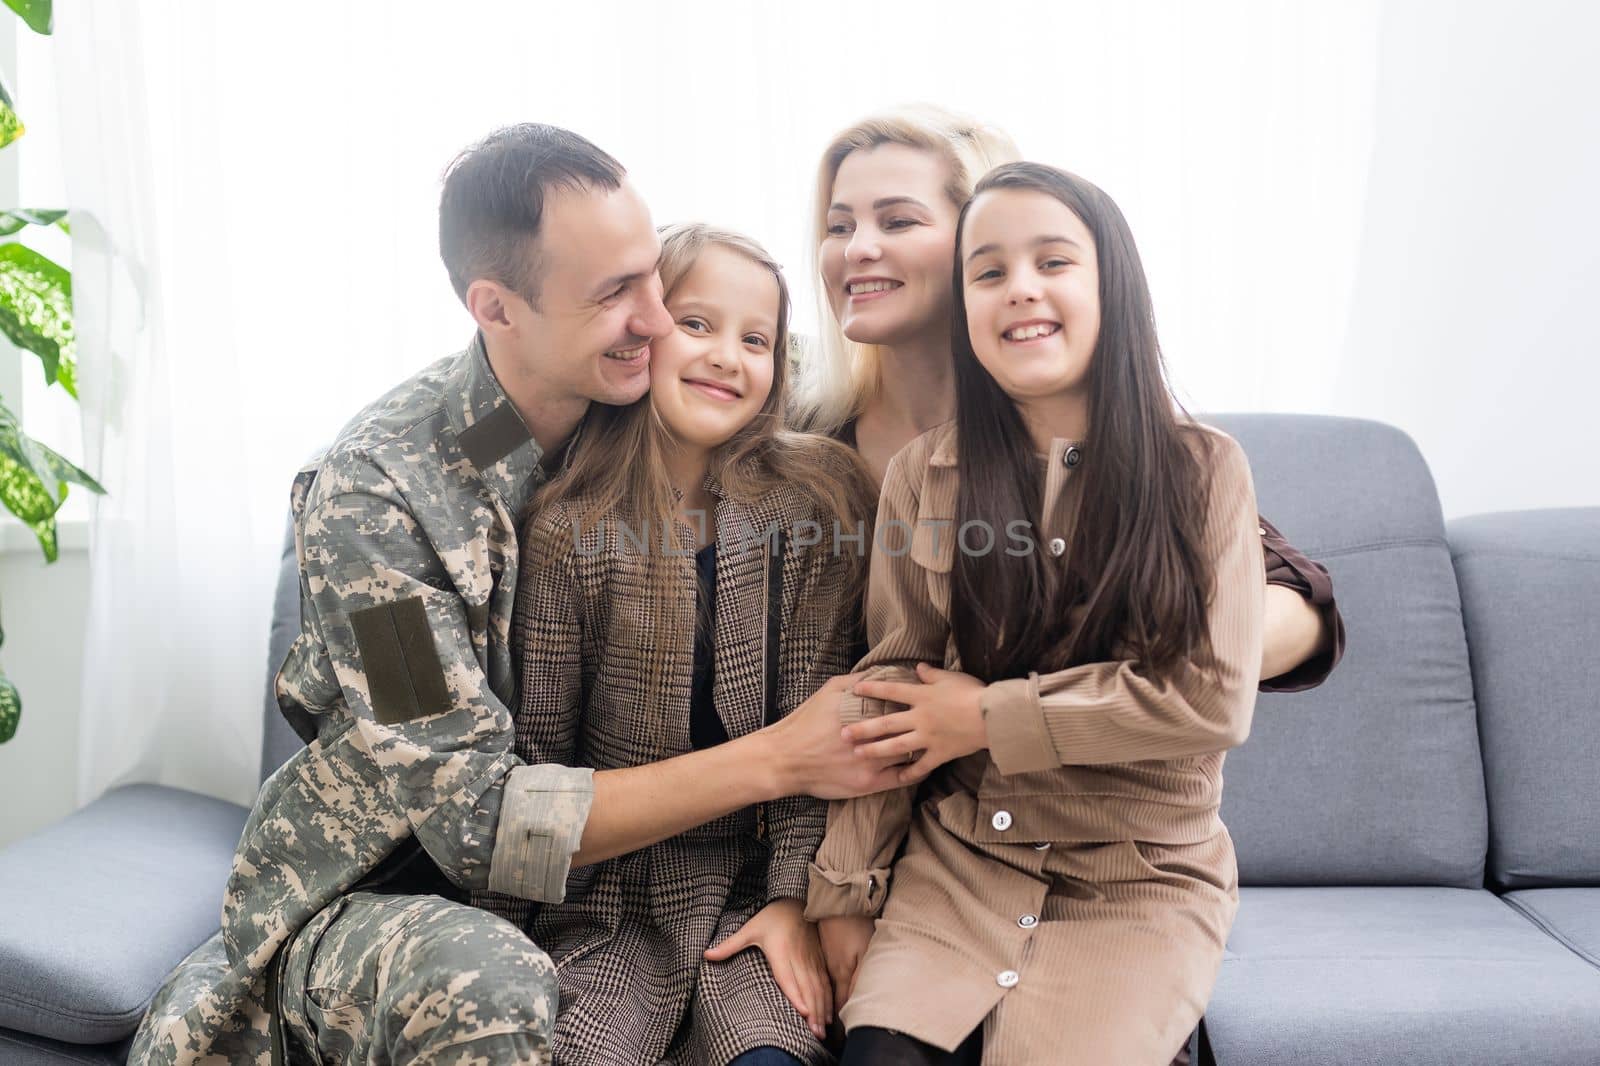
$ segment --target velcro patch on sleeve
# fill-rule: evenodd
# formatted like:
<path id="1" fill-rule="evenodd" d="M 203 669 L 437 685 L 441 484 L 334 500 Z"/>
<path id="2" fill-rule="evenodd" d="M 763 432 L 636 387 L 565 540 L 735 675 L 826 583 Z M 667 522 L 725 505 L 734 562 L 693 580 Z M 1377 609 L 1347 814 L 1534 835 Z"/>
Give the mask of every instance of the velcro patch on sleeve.
<path id="1" fill-rule="evenodd" d="M 422 598 L 413 597 L 352 612 L 350 618 L 368 687 L 374 716 L 381 724 L 394 724 L 448 711 L 452 705 Z"/>

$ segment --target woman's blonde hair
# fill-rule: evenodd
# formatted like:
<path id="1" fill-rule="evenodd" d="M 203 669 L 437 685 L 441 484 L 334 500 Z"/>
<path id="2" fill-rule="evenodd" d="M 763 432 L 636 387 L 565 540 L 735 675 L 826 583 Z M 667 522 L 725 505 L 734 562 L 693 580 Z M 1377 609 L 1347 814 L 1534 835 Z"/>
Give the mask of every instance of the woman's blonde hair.
<path id="1" fill-rule="evenodd" d="M 773 376 L 770 393 L 754 418 L 712 454 L 710 470 L 727 498 L 753 504 L 781 486 L 798 492 L 812 505 L 815 519 L 825 525 L 835 518 L 847 529 L 871 525 L 876 493 L 856 452 L 825 437 L 786 429 L 784 420 L 790 373 L 788 351 L 790 294 L 779 264 L 760 244 L 742 234 L 699 223 L 663 226 L 659 271 L 667 301 L 708 246 L 728 249 L 770 272 L 778 285 L 777 334 L 772 338 Z M 569 537 L 555 538 L 553 528 L 537 515 L 560 502 L 575 508 L 573 518 L 582 526 L 593 528 L 602 520 L 622 518 L 635 530 L 647 530 L 652 546 L 646 568 L 648 581 L 659 603 L 674 600 L 682 573 L 694 570 L 686 558 L 656 550 L 669 529 L 681 545 L 691 530 L 677 515 L 678 499 L 664 460 L 674 443 L 672 432 L 660 418 L 647 395 L 629 406 L 591 405 L 562 471 L 537 493 L 528 508 L 526 551 L 533 566 L 548 565 L 573 547 Z M 855 566 L 864 570 L 864 556 Z"/>
<path id="2" fill-rule="evenodd" d="M 881 386 L 881 354 L 878 346 L 854 342 L 845 337 L 832 310 L 817 251 L 825 234 L 834 181 L 844 159 L 852 152 L 891 143 L 934 153 L 949 169 L 945 190 L 954 208 L 963 207 L 977 181 L 995 166 L 1022 158 L 1012 139 L 999 129 L 936 106 L 920 104 L 904 106 L 867 117 L 832 137 L 818 164 L 809 247 L 813 256 L 813 277 L 817 283 L 819 340 L 800 362 L 796 393 L 796 424 L 813 431 L 834 434 L 855 417 L 875 398 Z"/>

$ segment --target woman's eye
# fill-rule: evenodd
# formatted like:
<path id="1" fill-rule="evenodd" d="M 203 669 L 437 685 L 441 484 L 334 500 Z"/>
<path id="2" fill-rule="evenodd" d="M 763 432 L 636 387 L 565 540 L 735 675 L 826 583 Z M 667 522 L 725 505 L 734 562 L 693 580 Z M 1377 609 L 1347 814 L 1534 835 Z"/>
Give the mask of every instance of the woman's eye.
<path id="1" fill-rule="evenodd" d="M 836 222 L 827 226 L 826 233 L 833 236 L 841 236 L 847 234 L 850 229 L 850 224 L 843 222 Z"/>
<path id="2" fill-rule="evenodd" d="M 759 334 L 747 334 L 744 339 L 744 343 L 754 347 L 765 348 L 767 344 L 766 338 Z"/>
<path id="3" fill-rule="evenodd" d="M 1070 265 L 1070 261 L 1059 257 L 1055 257 L 1045 261 L 1041 266 L 1041 269 L 1053 269 Z"/>
<path id="4" fill-rule="evenodd" d="M 887 231 L 901 230 L 919 224 L 916 220 L 908 218 L 891 218 L 884 225 L 884 229 Z"/>
<path id="5" fill-rule="evenodd" d="M 991 268 L 980 273 L 973 278 L 974 281 L 982 281 L 1000 277 L 1000 271 L 996 268 Z"/>

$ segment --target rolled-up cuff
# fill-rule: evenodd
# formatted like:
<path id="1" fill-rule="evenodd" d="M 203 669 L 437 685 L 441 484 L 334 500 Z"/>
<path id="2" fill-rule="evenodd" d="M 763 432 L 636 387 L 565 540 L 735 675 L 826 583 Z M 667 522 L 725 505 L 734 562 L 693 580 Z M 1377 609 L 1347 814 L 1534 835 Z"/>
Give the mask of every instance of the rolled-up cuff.
<path id="1" fill-rule="evenodd" d="M 876 917 L 881 910 L 887 895 L 890 871 L 886 868 L 845 873 L 825 870 L 812 863 L 809 868 L 809 884 L 805 914 L 807 920 L 816 921 L 830 917 L 851 916 Z"/>
<path id="2" fill-rule="evenodd" d="M 776 857 L 769 863 L 766 896 L 767 903 L 786 898 L 806 901 L 808 896 L 810 862 L 792 856 Z"/>
<path id="3" fill-rule="evenodd" d="M 516 767 L 507 777 L 489 873 L 489 890 L 537 902 L 558 903 L 563 900 L 572 858 L 580 844 L 593 799 L 593 769 L 543 764 Z"/>
<path id="4" fill-rule="evenodd" d="M 1346 640 L 1345 627 L 1337 603 L 1330 601 L 1319 606 L 1323 626 L 1332 634 L 1328 646 L 1322 651 L 1286 673 L 1260 681 L 1259 691 L 1272 693 L 1294 693 L 1320 686 L 1329 676 L 1342 658 Z"/>
<path id="5" fill-rule="evenodd" d="M 1030 674 L 1029 678 L 1018 678 L 990 683 L 980 697 L 980 706 L 985 720 L 990 756 L 1002 776 L 1059 768 L 1061 763 L 1046 725 L 1037 690 L 1037 674 Z"/>

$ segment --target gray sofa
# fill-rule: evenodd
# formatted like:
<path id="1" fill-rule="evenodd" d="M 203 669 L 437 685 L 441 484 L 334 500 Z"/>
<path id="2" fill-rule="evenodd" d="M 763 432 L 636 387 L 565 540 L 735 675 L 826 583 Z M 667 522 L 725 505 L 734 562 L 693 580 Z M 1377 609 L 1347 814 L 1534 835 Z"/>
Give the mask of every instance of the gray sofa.
<path id="1" fill-rule="evenodd" d="M 1211 419 L 1239 439 L 1252 458 L 1261 506 L 1295 544 L 1329 565 L 1348 627 L 1346 659 L 1327 684 L 1308 693 L 1260 698 L 1251 739 L 1227 760 L 1224 817 L 1238 845 L 1242 906 L 1196 1048 L 1200 1061 L 1224 1064 L 1600 1064 L 1600 773 L 1600 508 L 1484 515 L 1443 524 L 1432 480 L 1414 444 L 1396 429 L 1351 419 L 1250 415 Z M 0 853 L 0 1063 L 115 1063 L 160 977 L 217 925 L 220 891 L 244 810 L 164 787 L 119 788 L 65 821 Z M 292 556 L 287 553 L 274 616 L 270 664 L 276 665 L 298 620 Z M 268 702 L 264 774 L 299 744 Z"/>

